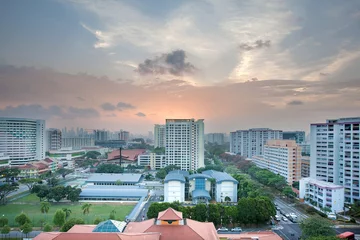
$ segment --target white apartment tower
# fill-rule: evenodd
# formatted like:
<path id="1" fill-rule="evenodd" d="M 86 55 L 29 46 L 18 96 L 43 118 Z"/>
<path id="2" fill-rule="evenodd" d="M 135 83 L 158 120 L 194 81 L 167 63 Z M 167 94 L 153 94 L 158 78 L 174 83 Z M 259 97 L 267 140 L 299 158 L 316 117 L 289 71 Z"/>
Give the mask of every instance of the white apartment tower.
<path id="1" fill-rule="evenodd" d="M 166 145 L 165 149 L 165 153 L 167 165 L 175 165 L 179 166 L 183 170 L 195 170 L 199 168 L 204 167 L 204 119 L 197 120 L 191 119 L 166 119 L 166 127 L 165 131 L 166 135 L 165 140 Z"/>
<path id="2" fill-rule="evenodd" d="M 276 139 L 283 140 L 283 134 L 282 130 L 274 130 L 267 128 L 254 128 L 247 130 L 240 130 L 230 133 L 230 152 L 241 155 L 247 158 L 251 158 L 255 156 L 263 155 L 265 145 L 267 141 L 272 139 Z"/>
<path id="3" fill-rule="evenodd" d="M 165 135 L 166 126 L 164 125 L 155 124 L 154 131 L 154 146 L 155 148 L 159 147 L 161 148 L 165 148 L 165 143 L 166 133 Z"/>
<path id="4" fill-rule="evenodd" d="M 58 129 L 51 128 L 46 130 L 46 151 L 54 150 L 58 150 L 60 149 L 62 144 L 61 145 L 62 136 L 61 131 Z"/>
<path id="5" fill-rule="evenodd" d="M 45 140 L 45 120 L 39 120 L 20 118 L 6 118 L 2 117 L 0 120 L 0 153 L 2 153 L 9 157 L 10 163 L 12 165 L 22 165 L 32 161 L 45 159 L 45 149 L 46 145 Z"/>
<path id="6" fill-rule="evenodd" d="M 359 128 L 360 122 L 360 117 L 355 118 L 343 118 L 332 120 L 327 120 L 326 123 L 317 123 L 311 124 L 311 130 L 310 134 L 311 138 L 310 171 L 310 177 L 320 180 L 344 186 L 345 192 L 345 202 L 351 203 L 360 200 L 360 182 L 359 138 L 360 132 Z"/>

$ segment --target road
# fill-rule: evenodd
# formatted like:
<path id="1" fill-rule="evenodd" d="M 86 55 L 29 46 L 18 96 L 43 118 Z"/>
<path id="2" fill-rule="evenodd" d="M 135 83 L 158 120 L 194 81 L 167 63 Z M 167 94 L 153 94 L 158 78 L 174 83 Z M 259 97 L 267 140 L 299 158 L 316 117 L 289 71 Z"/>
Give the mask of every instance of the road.
<path id="1" fill-rule="evenodd" d="M 299 222 L 309 217 L 309 216 L 298 210 L 293 206 L 292 206 L 279 198 L 276 198 L 274 201 L 280 209 L 280 211 L 284 213 L 285 214 L 295 213 L 297 215 L 298 219 Z M 282 216 L 282 214 L 278 211 L 277 215 Z M 285 222 L 283 223 L 287 223 L 289 222 Z"/>
<path id="2" fill-rule="evenodd" d="M 159 201 L 159 197 L 157 196 L 150 196 L 148 202 L 144 205 L 137 218 L 136 217 L 136 222 L 139 222 L 144 220 L 147 219 L 147 212 L 152 202 L 156 202 Z"/>

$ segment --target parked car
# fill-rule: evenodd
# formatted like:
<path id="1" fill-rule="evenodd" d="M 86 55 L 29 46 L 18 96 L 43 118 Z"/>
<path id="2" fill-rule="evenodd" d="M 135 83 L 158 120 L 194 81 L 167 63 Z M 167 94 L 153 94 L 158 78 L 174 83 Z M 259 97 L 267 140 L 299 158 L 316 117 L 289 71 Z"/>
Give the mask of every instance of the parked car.
<path id="1" fill-rule="evenodd" d="M 222 228 L 217 229 L 217 231 L 225 232 L 230 231 L 225 227 L 220 227 Z"/>
<path id="2" fill-rule="evenodd" d="M 283 215 L 282 220 L 286 222 L 287 221 L 289 220 L 284 216 Z"/>
<path id="3" fill-rule="evenodd" d="M 280 211 L 280 209 L 277 205 L 276 208 L 276 210 Z"/>
<path id="4" fill-rule="evenodd" d="M 290 218 L 290 214 L 285 214 L 285 217 L 289 219 Z"/>
<path id="5" fill-rule="evenodd" d="M 242 229 L 239 227 L 234 227 L 236 228 L 232 228 L 231 231 L 234 232 L 242 232 Z"/>

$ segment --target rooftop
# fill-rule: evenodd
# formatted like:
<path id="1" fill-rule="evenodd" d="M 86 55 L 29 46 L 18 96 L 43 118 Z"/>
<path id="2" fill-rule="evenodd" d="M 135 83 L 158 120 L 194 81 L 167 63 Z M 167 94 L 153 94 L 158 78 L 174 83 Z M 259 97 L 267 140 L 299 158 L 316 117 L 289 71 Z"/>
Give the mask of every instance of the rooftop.
<path id="1" fill-rule="evenodd" d="M 169 174 L 171 173 L 175 173 L 183 175 L 184 177 L 188 177 L 189 175 L 189 173 L 187 171 L 183 170 L 172 170 L 174 171 L 170 171 Z"/>
<path id="2" fill-rule="evenodd" d="M 179 181 L 185 183 L 185 178 L 182 174 L 176 173 L 170 173 L 168 174 L 167 174 L 165 178 L 164 183 L 166 183 L 170 181 Z"/>
<path id="3" fill-rule="evenodd" d="M 275 233 L 271 231 L 261 231 L 257 232 L 250 232 L 235 234 L 219 234 L 217 235 L 221 238 L 225 238 L 233 240 L 250 240 L 256 238 L 260 240 L 282 240 L 282 238 L 278 235 Z"/>
<path id="4" fill-rule="evenodd" d="M 123 232 L 124 228 L 125 228 L 127 223 L 123 221 L 108 220 L 100 223 L 94 228 L 92 232 Z"/>
<path id="5" fill-rule="evenodd" d="M 304 181 L 310 184 L 312 184 L 322 188 L 333 189 L 339 189 L 344 188 L 343 186 L 328 182 L 317 180 L 313 178 L 307 177 L 309 178 L 303 178 L 299 181 Z"/>
<path id="6" fill-rule="evenodd" d="M 98 173 L 94 173 L 96 174 L 92 174 L 86 181 L 87 182 L 115 182 L 119 180 L 122 182 L 131 183 L 137 183 L 139 182 L 142 175 L 141 174 L 129 173 L 118 174 Z"/>
<path id="7" fill-rule="evenodd" d="M 193 174 L 188 177 L 189 179 L 196 178 L 209 178 L 209 175 L 198 173 L 194 174 Z"/>
<path id="8" fill-rule="evenodd" d="M 122 159 L 132 161 L 137 161 L 138 155 L 142 154 L 146 152 L 146 149 L 123 149 L 121 155 L 122 155 Z M 113 150 L 112 152 L 108 153 L 108 160 L 112 160 L 119 159 L 120 154 L 120 150 Z"/>
<path id="9" fill-rule="evenodd" d="M 211 198 L 208 191 L 202 189 L 198 189 L 193 191 L 192 192 L 192 196 L 195 200 L 195 198 L 204 197 L 208 199 L 209 201 Z"/>
<path id="10" fill-rule="evenodd" d="M 183 219 L 183 215 L 182 212 L 177 211 L 172 208 L 169 208 L 163 211 L 158 213 L 158 220 L 166 221 L 171 220 L 181 220 Z"/>
<path id="11" fill-rule="evenodd" d="M 205 174 L 211 177 L 211 178 L 215 178 L 217 183 L 220 183 L 224 181 L 231 181 L 235 183 L 238 183 L 238 181 L 236 180 L 230 175 L 224 172 L 221 172 L 213 170 L 208 170 L 203 172 L 203 174 Z"/>
<path id="12" fill-rule="evenodd" d="M 137 197 L 143 197 L 147 196 L 148 192 L 148 190 L 144 188 L 137 188 L 133 186 L 128 186 L 106 185 L 89 185 L 83 188 L 82 187 L 82 192 L 80 193 L 80 197 L 84 198 L 89 197 L 130 197 L 128 198 Z"/>

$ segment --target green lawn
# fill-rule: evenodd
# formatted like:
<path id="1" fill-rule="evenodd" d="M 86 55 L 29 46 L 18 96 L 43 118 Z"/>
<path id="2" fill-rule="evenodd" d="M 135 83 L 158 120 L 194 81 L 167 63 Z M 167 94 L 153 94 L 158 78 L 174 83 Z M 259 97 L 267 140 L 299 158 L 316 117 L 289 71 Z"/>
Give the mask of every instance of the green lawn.
<path id="1" fill-rule="evenodd" d="M 130 213 L 134 206 L 135 205 L 121 205 L 114 203 L 92 203 L 89 214 L 85 215 L 82 213 L 81 206 L 84 203 L 51 203 L 50 211 L 46 214 L 42 214 L 40 210 L 40 203 L 39 199 L 36 195 L 32 194 L 27 196 L 10 203 L 6 205 L 0 206 L 0 213 L 9 219 L 9 225 L 12 227 L 16 227 L 18 226 L 14 219 L 19 214 L 22 212 L 26 213 L 30 218 L 32 222 L 33 226 L 37 227 L 41 226 L 41 220 L 52 224 L 53 216 L 57 209 L 67 208 L 71 210 L 70 218 L 75 217 L 84 219 L 86 224 L 93 224 L 94 219 L 98 217 L 104 219 L 108 219 L 111 211 L 114 210 L 116 211 L 116 218 L 120 220 L 124 220 L 126 216 Z"/>

